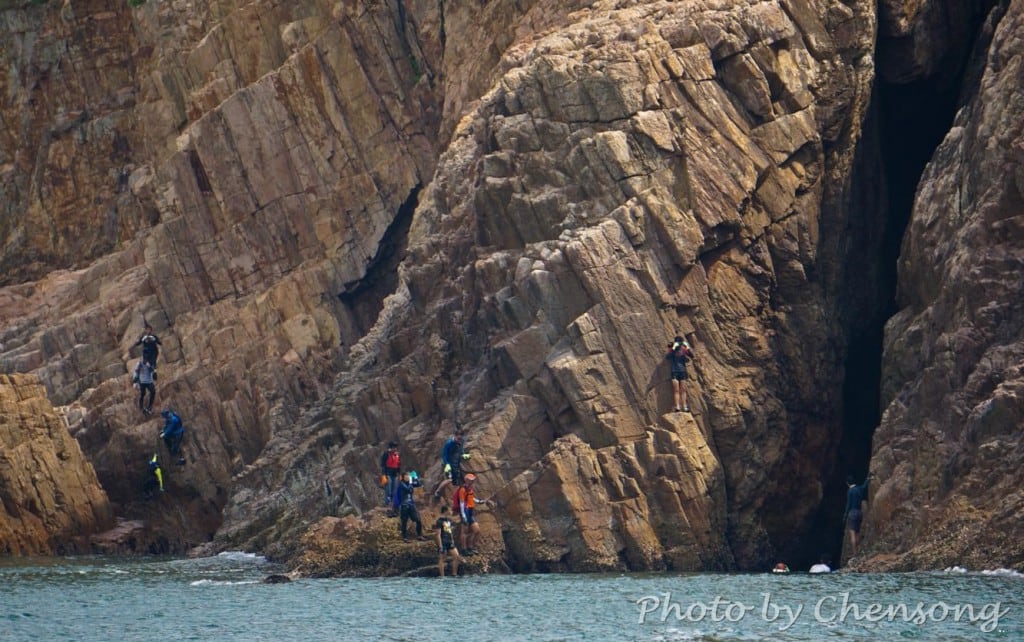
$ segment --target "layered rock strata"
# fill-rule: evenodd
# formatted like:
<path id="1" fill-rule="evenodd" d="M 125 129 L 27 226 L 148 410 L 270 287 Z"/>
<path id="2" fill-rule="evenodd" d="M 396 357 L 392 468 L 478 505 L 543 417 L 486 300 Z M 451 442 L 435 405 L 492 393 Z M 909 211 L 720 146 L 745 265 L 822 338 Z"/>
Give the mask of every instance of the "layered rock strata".
<path id="1" fill-rule="evenodd" d="M 438 449 L 456 422 L 466 428 L 482 492 L 498 499 L 498 509 L 482 513 L 485 540 L 521 569 L 759 568 L 783 552 L 799 550 L 818 509 L 839 438 L 846 333 L 862 316 L 872 286 L 849 261 L 878 253 L 873 213 L 853 191 L 853 176 L 871 157 L 857 148 L 870 97 L 874 24 L 873 3 L 799 0 L 715 2 L 508 2 L 483 3 L 149 2 L 138 10 L 86 1 L 9 9 L 2 15 L 14 88 L 3 97 L 3 166 L 4 284 L 0 294 L 0 369 L 39 374 L 53 402 L 81 409 L 72 428 L 122 515 L 149 520 L 177 551 L 202 542 L 295 555 L 305 529 L 326 513 L 367 510 L 380 502 L 376 465 L 381 443 L 398 438 L 409 466 L 439 480 Z M 166 506 L 137 500 L 141 462 L 160 449 L 159 422 L 139 416 L 127 376 L 143 318 L 163 339 L 157 404 L 174 406 L 187 421 L 187 466 L 170 469 Z M 692 336 L 698 356 L 689 386 L 692 415 L 672 413 L 664 346 L 676 332 Z"/>
<path id="2" fill-rule="evenodd" d="M 34 375 L 0 375 L 0 555 L 46 555 L 91 552 L 88 535 L 108 529 L 114 523 L 114 515 L 110 502 L 100 486 L 93 468 L 83 455 L 79 445 L 69 433 L 63 416 L 49 404 L 44 387 Z"/>
<path id="3" fill-rule="evenodd" d="M 964 100 L 953 125 L 922 177 L 900 259 L 900 311 L 887 323 L 882 392 L 885 411 L 875 437 L 871 468 L 876 474 L 865 531 L 864 555 L 857 562 L 861 568 L 904 570 L 962 565 L 970 568 L 1023 567 L 1024 502 L 1020 427 L 1024 424 L 1024 225 L 1021 218 L 1024 196 L 1024 130 L 1021 112 L 1024 71 L 1024 3 L 1015 0 L 997 8 L 989 17 L 964 89 Z"/>

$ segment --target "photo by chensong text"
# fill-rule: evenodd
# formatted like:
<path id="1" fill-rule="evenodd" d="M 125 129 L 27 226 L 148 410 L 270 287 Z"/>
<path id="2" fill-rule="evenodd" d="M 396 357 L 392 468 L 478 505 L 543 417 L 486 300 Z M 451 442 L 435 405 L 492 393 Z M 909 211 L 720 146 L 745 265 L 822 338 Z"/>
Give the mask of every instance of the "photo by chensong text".
<path id="1" fill-rule="evenodd" d="M 821 624 L 828 624 L 852 622 L 902 622 L 924 625 L 930 623 L 955 622 L 976 625 L 982 632 L 992 632 L 998 627 L 1000 618 L 1008 614 L 1010 608 L 1003 608 L 1001 602 L 982 604 L 952 604 L 941 601 L 930 603 L 897 603 L 859 602 L 851 598 L 850 591 L 822 596 L 811 605 L 800 603 L 785 603 L 766 592 L 761 594 L 762 600 L 753 604 L 729 599 L 723 596 L 715 596 L 710 601 L 674 601 L 670 592 L 639 598 L 636 602 L 639 612 L 638 624 L 650 622 L 737 622 L 749 618 L 756 618 L 778 627 L 780 631 L 788 630 L 802 618 Z"/>

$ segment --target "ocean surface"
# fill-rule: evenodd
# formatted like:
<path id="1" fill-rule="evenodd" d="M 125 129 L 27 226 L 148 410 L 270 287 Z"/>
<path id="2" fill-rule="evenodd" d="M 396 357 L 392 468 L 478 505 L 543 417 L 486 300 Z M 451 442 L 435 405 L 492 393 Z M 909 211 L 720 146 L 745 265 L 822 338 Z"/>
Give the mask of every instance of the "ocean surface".
<path id="1" fill-rule="evenodd" d="M 120 641 L 241 640 L 440 640 L 795 640 L 1024 640 L 1024 576 L 1008 571 L 973 573 L 954 568 L 943 572 L 904 574 L 639 574 L 474 576 L 457 578 L 303 579 L 281 584 L 262 583 L 265 577 L 281 570 L 252 554 L 228 553 L 201 559 L 150 559 L 101 557 L 0 560 L 0 640 Z"/>

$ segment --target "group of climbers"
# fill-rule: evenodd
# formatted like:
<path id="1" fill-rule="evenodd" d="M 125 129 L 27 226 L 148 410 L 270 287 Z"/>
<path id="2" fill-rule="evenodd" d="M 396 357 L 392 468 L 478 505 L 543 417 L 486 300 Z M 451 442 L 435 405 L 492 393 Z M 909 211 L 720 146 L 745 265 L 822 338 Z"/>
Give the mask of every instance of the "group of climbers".
<path id="1" fill-rule="evenodd" d="M 441 505 L 438 518 L 434 523 L 434 536 L 438 549 L 439 575 L 444 576 L 446 561 L 451 562 L 451 575 L 457 575 L 460 555 L 473 555 L 480 532 L 474 512 L 477 504 L 490 504 L 491 500 L 477 499 L 475 491 L 476 474 L 462 472 L 462 464 L 472 456 L 464 450 L 462 433 L 457 430 L 444 444 L 441 453 L 443 478 L 436 486 L 432 495 L 435 504 L 443 500 L 443 491 L 450 486 L 454 488 L 450 506 L 446 503 Z M 416 471 L 402 471 L 401 458 L 397 443 L 392 440 L 380 458 L 380 482 L 384 492 L 384 501 L 389 508 L 388 517 L 399 517 L 398 531 L 403 539 L 408 539 L 407 529 L 410 522 L 415 523 L 416 535 L 421 540 L 429 539 L 423 536 L 423 524 L 414 500 L 414 490 L 424 485 Z M 459 538 L 457 547 L 455 536 L 456 526 L 451 519 L 453 515 L 459 518 Z"/>
<path id="2" fill-rule="evenodd" d="M 157 378 L 157 360 L 161 343 L 150 324 L 146 321 L 143 333 L 134 345 L 142 347 L 142 353 L 132 372 L 132 383 L 140 392 L 138 406 L 144 417 L 150 417 L 156 396 L 155 385 Z M 186 461 L 181 448 L 184 435 L 184 426 L 180 417 L 172 409 L 164 409 L 161 413 L 164 422 L 159 435 L 171 456 L 176 458 L 176 465 L 185 465 Z M 163 472 L 160 466 L 158 454 L 154 453 L 147 463 L 143 488 L 146 498 L 152 498 L 157 491 L 164 492 Z"/>

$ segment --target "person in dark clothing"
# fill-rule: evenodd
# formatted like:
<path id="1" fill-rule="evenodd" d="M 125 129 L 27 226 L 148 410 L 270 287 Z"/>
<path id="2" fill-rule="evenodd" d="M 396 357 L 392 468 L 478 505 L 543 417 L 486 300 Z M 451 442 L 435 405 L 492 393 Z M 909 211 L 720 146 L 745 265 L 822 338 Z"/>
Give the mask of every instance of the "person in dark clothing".
<path id="1" fill-rule="evenodd" d="M 462 485 L 463 477 L 461 466 L 463 461 L 468 459 L 472 456 L 464 451 L 463 440 L 461 433 L 456 432 L 443 445 L 441 455 L 444 477 L 435 489 L 433 495 L 436 501 L 440 499 L 442 490 L 448 486 L 458 487 Z"/>
<path id="2" fill-rule="evenodd" d="M 393 441 L 389 442 L 387 450 L 381 455 L 380 462 L 381 475 L 384 495 L 384 504 L 388 505 L 391 503 L 395 493 L 401 466 L 400 461 L 400 454 L 398 450 L 398 444 Z"/>
<path id="3" fill-rule="evenodd" d="M 670 363 L 670 371 L 673 390 L 674 408 L 676 412 L 690 412 L 687 402 L 686 392 L 683 382 L 688 379 L 686 364 L 694 356 L 689 344 L 682 336 L 675 336 L 672 343 L 668 347 L 666 358 Z"/>
<path id="4" fill-rule="evenodd" d="M 152 326 L 146 322 L 144 332 L 135 345 L 142 345 L 142 359 L 148 362 L 152 366 L 155 372 L 159 352 L 160 340 L 153 332 Z"/>
<path id="5" fill-rule="evenodd" d="M 154 453 L 153 457 L 147 463 L 147 473 L 143 485 L 143 490 L 146 498 L 151 499 L 157 489 L 162 493 L 164 489 L 162 478 L 162 472 L 158 460 L 157 454 Z"/>
<path id="6" fill-rule="evenodd" d="M 140 359 L 137 364 L 133 372 L 132 381 L 135 386 L 140 390 L 140 395 L 138 403 L 139 407 L 143 414 L 147 416 L 151 414 L 155 396 L 155 371 L 151 364 L 143 359 Z M 149 396 L 148 403 L 145 402 L 147 391 Z"/>
<path id="7" fill-rule="evenodd" d="M 183 438 L 184 430 L 182 422 L 180 418 L 177 414 L 170 410 L 165 409 L 160 414 L 166 420 L 160 435 L 164 442 L 169 452 L 173 456 L 179 456 L 177 463 L 180 465 L 186 464 L 186 460 L 181 454 L 181 445 Z"/>
<path id="8" fill-rule="evenodd" d="M 422 523 L 413 499 L 414 489 L 422 485 L 416 472 L 402 474 L 402 480 L 398 483 L 395 493 L 393 505 L 393 509 L 398 510 L 400 519 L 399 530 L 403 539 L 407 539 L 406 530 L 407 524 L 410 520 L 415 523 L 417 536 L 422 538 Z"/>
<path id="9" fill-rule="evenodd" d="M 440 577 L 444 577 L 445 561 L 446 555 L 451 561 L 451 576 L 457 576 L 460 557 L 458 549 L 455 545 L 453 524 L 449 516 L 449 509 L 447 505 L 441 505 L 440 514 L 434 525 L 439 555 L 438 565 Z"/>
<path id="10" fill-rule="evenodd" d="M 869 472 L 862 484 L 857 485 L 852 475 L 847 477 L 848 490 L 846 507 L 844 514 L 844 521 L 850 534 L 851 550 L 851 557 L 857 554 L 859 531 L 862 523 L 864 506 L 867 501 L 867 494 L 869 482 L 872 476 Z"/>

